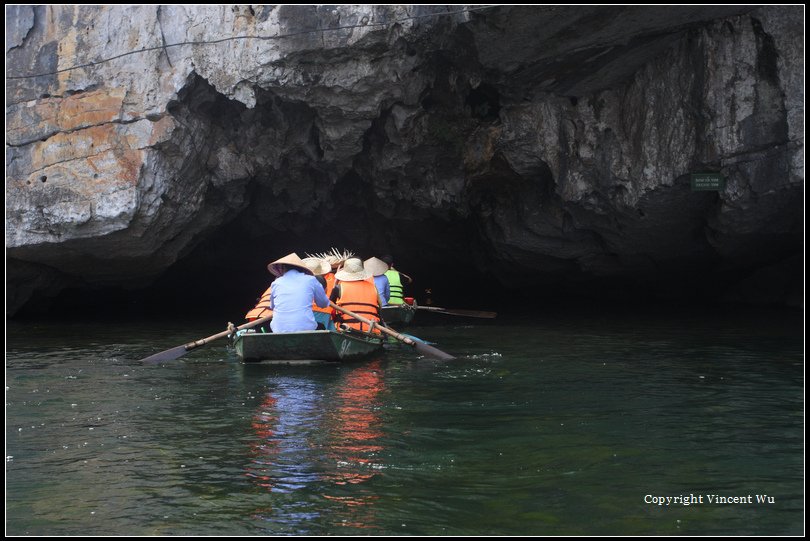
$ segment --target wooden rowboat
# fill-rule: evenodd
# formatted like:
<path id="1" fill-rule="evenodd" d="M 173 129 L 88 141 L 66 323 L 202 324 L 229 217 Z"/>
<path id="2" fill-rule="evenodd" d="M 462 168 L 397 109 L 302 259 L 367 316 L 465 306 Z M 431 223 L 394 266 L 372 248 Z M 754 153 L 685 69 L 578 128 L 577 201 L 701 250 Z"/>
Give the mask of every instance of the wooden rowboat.
<path id="1" fill-rule="evenodd" d="M 299 364 L 315 362 L 337 362 L 363 358 L 382 352 L 384 338 L 357 332 L 342 332 L 317 330 L 311 331 L 284 333 L 245 333 L 236 337 L 233 344 L 239 357 L 245 362 L 265 361 L 286 364 Z"/>
<path id="2" fill-rule="evenodd" d="M 403 326 L 409 324 L 414 318 L 416 311 L 413 305 L 402 304 L 400 305 L 388 305 L 381 308 L 381 315 L 384 322 L 388 324 Z"/>

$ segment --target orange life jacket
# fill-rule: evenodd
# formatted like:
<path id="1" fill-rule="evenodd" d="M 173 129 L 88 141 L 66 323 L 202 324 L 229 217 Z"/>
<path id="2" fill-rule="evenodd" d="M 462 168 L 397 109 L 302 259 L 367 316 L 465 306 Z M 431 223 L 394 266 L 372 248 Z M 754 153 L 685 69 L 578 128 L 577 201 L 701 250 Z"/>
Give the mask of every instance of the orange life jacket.
<path id="1" fill-rule="evenodd" d="M 261 297 L 256 306 L 245 315 L 245 320 L 252 321 L 263 317 L 272 315 L 272 310 L 269 309 L 271 298 L 271 287 L 268 287 Z"/>
<path id="2" fill-rule="evenodd" d="M 325 293 L 328 299 L 329 298 L 335 285 L 335 277 L 334 273 L 330 273 L 324 274 L 323 277 L 326 282 L 326 288 Z M 319 307 L 313 300 L 312 308 L 313 312 L 331 313 L 332 308 L 328 306 L 324 308 Z"/>
<path id="3" fill-rule="evenodd" d="M 339 282 L 340 295 L 334 304 L 353 312 L 366 319 L 376 322 L 380 322 L 379 307 L 379 295 L 372 279 L 366 280 L 343 282 Z M 368 325 L 353 318 L 335 309 L 334 318 L 338 323 L 345 323 L 348 327 L 364 332 L 368 332 Z M 375 325 L 373 332 L 377 334 L 382 334 Z"/>

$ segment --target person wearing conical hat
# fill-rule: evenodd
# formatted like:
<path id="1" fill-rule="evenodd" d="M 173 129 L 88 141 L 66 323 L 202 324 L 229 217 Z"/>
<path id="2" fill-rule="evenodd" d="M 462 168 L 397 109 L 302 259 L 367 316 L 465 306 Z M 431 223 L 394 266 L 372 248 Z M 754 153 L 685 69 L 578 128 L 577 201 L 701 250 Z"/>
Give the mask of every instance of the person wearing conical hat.
<path id="1" fill-rule="evenodd" d="M 330 298 L 338 307 L 344 308 L 366 319 L 375 322 L 380 322 L 380 300 L 370 272 L 364 269 L 363 261 L 357 258 L 351 258 L 346 261 L 341 269 L 336 272 L 337 283 L 332 292 Z M 341 325 L 358 331 L 380 333 L 376 326 L 371 330 L 367 324 L 335 309 L 333 316 L 336 321 Z"/>
<path id="2" fill-rule="evenodd" d="M 375 285 L 380 296 L 381 304 L 382 307 L 387 306 L 390 295 L 390 282 L 385 274 L 389 268 L 385 262 L 378 258 L 372 257 L 363 262 L 364 268 L 372 274 Z"/>
<path id="3" fill-rule="evenodd" d="M 273 312 L 273 318 L 271 322 L 271 328 L 274 333 L 297 332 L 314 330 L 318 327 L 312 311 L 313 300 L 317 306 L 324 308 L 329 305 L 329 300 L 325 293 L 323 286 L 317 281 L 312 272 L 296 253 L 291 253 L 267 265 L 268 270 L 277 277 L 271 285 L 271 297 L 270 308 Z"/>
<path id="4" fill-rule="evenodd" d="M 330 295 L 334 285 L 334 277 L 331 266 L 326 260 L 315 257 L 307 257 L 302 260 L 324 289 L 327 297 Z M 323 308 L 318 306 L 313 300 L 312 307 L 313 315 L 318 325 L 326 330 L 336 330 L 331 316 L 332 309 L 328 306 Z M 326 275 L 331 275 L 333 280 L 329 281 L 325 279 Z"/>

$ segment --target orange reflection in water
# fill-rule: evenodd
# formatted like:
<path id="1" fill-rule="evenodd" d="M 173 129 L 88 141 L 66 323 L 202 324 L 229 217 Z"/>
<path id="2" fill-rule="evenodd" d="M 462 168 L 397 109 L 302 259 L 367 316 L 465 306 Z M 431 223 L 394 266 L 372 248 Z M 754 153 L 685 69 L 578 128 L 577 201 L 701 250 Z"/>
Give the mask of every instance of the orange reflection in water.
<path id="1" fill-rule="evenodd" d="M 344 505 L 344 512 L 335 512 L 336 524 L 340 526 L 365 529 L 374 526 L 374 502 L 380 498 L 360 488 L 359 485 L 380 474 L 384 465 L 379 460 L 379 455 L 384 449 L 382 442 L 384 435 L 383 422 L 379 412 L 380 405 L 379 396 L 385 389 L 384 376 L 380 360 L 357 366 L 347 373 L 336 396 L 336 406 L 329 413 L 330 436 L 328 458 L 337 466 L 330 474 L 331 481 L 338 487 L 345 487 L 340 494 L 323 495 L 327 500 Z"/>
<path id="2" fill-rule="evenodd" d="M 278 421 L 278 414 L 276 410 L 277 398 L 267 392 L 251 422 L 251 428 L 258 437 L 252 440 L 249 446 L 249 454 L 251 461 L 247 468 L 246 476 L 257 480 L 257 485 L 270 489 L 273 485 L 267 467 L 273 463 L 269 457 L 277 454 L 278 444 L 275 428 Z"/>
<path id="3" fill-rule="evenodd" d="M 377 454 L 384 449 L 380 442 L 384 434 L 381 428 L 382 423 L 378 411 L 378 396 L 384 389 L 384 381 L 379 360 L 366 365 L 360 366 L 348 373 L 337 395 L 337 405 L 331 413 L 330 424 L 333 428 L 329 457 L 334 460 L 338 467 L 332 477 L 336 484 L 359 483 L 374 477 L 381 466 L 376 459 Z"/>

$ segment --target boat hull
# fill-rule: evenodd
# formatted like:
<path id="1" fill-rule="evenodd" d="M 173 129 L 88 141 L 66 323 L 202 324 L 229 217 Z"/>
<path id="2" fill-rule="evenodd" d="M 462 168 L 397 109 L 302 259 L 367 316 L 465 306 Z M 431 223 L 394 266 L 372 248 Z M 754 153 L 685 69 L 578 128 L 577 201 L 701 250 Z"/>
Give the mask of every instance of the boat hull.
<path id="1" fill-rule="evenodd" d="M 388 305 L 381 308 L 381 315 L 384 322 L 388 324 L 402 326 L 410 324 L 414 317 L 416 312 L 415 308 L 407 304 L 400 305 Z"/>
<path id="2" fill-rule="evenodd" d="M 383 350 L 383 339 L 360 334 L 342 333 L 331 331 L 306 331 L 289 333 L 246 333 L 235 338 L 234 347 L 240 358 L 245 362 L 269 362 L 301 364 L 311 362 L 340 362 L 372 356 Z"/>

